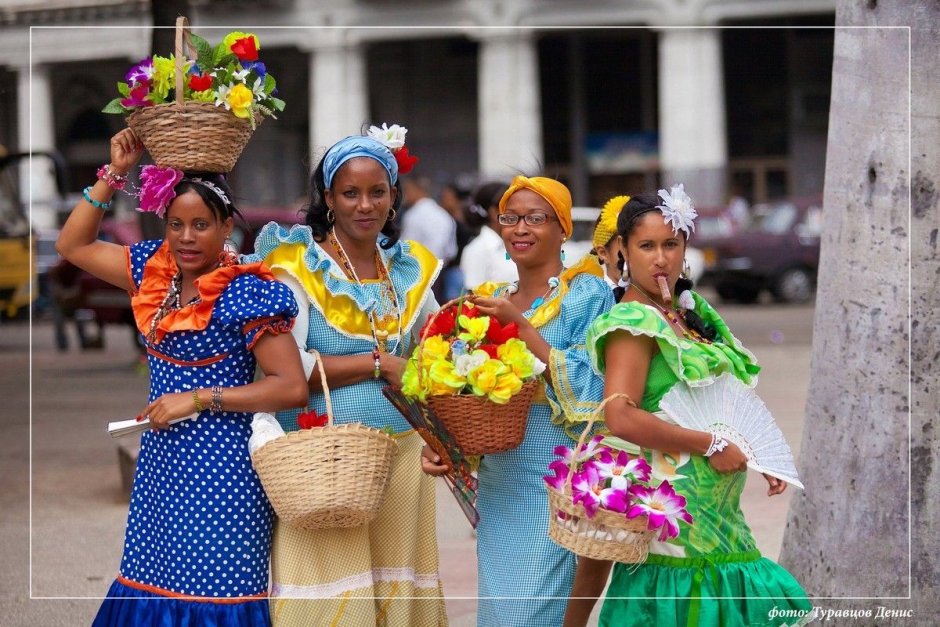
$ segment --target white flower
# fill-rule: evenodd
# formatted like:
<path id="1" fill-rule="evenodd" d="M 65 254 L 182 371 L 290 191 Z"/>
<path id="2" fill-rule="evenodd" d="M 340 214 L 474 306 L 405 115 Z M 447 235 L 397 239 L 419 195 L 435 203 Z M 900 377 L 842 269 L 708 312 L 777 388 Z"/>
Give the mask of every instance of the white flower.
<path id="1" fill-rule="evenodd" d="M 658 193 L 665 204 L 656 206 L 663 212 L 665 222 L 672 225 L 675 235 L 681 230 L 689 237 L 694 230 L 694 219 L 698 216 L 690 197 L 684 192 L 684 184 L 680 183 L 674 186 L 668 191 L 662 188 Z"/>
<path id="2" fill-rule="evenodd" d="M 689 290 L 685 290 L 681 292 L 678 298 L 679 305 L 686 310 L 693 310 L 695 306 L 695 302 L 693 296 Z"/>
<path id="3" fill-rule="evenodd" d="M 228 110 L 232 109 L 227 99 L 228 94 L 231 89 L 232 85 L 219 85 L 219 86 L 216 92 L 215 106 L 224 106 Z"/>
<path id="4" fill-rule="evenodd" d="M 393 152 L 401 148 L 405 145 L 405 137 L 408 129 L 394 123 L 390 127 L 384 122 L 381 128 L 371 125 L 368 131 L 368 136 L 383 144 Z"/>
<path id="5" fill-rule="evenodd" d="M 487 352 L 477 350 L 472 353 L 465 353 L 459 356 L 455 360 L 455 372 L 461 376 L 466 377 L 472 371 L 484 364 L 488 358 Z"/>
<path id="6" fill-rule="evenodd" d="M 250 71 L 249 69 L 243 67 L 243 68 L 233 72 L 232 76 L 240 82 L 245 83 L 245 80 Z"/>
<path id="7" fill-rule="evenodd" d="M 533 367 L 532 365 L 533 372 L 533 376 L 537 376 L 543 373 L 546 368 L 546 364 L 539 359 L 533 355 Z"/>

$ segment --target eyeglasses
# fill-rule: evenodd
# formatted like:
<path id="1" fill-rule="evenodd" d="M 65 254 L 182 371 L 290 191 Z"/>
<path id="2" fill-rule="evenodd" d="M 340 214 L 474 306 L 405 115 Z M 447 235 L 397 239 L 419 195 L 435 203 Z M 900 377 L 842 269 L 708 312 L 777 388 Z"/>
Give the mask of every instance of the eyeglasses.
<path id="1" fill-rule="evenodd" d="M 516 226 L 521 218 L 525 223 L 530 226 L 541 226 L 554 218 L 548 214 L 543 212 L 533 212 L 523 216 L 508 213 L 499 215 L 498 220 L 499 224 L 503 226 Z"/>

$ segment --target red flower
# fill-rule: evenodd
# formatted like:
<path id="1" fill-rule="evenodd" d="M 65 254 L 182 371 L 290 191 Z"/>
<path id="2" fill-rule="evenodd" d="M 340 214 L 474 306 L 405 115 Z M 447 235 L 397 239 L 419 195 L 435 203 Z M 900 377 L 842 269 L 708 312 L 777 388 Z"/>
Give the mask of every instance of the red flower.
<path id="1" fill-rule="evenodd" d="M 327 414 L 320 415 L 315 412 L 317 411 L 301 412 L 297 419 L 299 428 L 304 429 L 327 426 L 329 419 Z"/>
<path id="2" fill-rule="evenodd" d="M 509 339 L 519 337 L 519 333 L 518 324 L 511 322 L 503 327 L 495 317 L 491 317 L 489 326 L 487 331 L 486 336 L 493 344 L 500 345 L 504 344 Z"/>
<path id="3" fill-rule="evenodd" d="M 210 89 L 212 85 L 212 77 L 208 74 L 201 74 L 197 75 L 195 74 L 190 76 L 189 83 L 189 87 L 194 91 L 204 91 Z"/>
<path id="4" fill-rule="evenodd" d="M 255 61 L 259 59 L 254 37 L 245 37 L 234 42 L 231 46 L 231 51 L 242 61 Z"/>
<path id="5" fill-rule="evenodd" d="M 498 346 L 494 344 L 483 344 L 479 346 L 479 350 L 485 351 L 492 359 L 498 359 Z"/>
<path id="6" fill-rule="evenodd" d="M 410 154 L 406 146 L 402 146 L 401 148 L 394 152 L 394 156 L 398 164 L 400 174 L 408 174 L 418 162 L 419 158 Z"/>
<path id="7" fill-rule="evenodd" d="M 451 337 L 455 335 L 458 309 L 458 305 L 452 305 L 437 313 L 436 317 L 432 314 L 422 328 L 420 337 L 431 337 L 437 335 L 441 335 L 444 337 Z M 461 315 L 465 315 L 469 318 L 474 318 L 480 315 L 479 310 L 469 302 L 464 301 L 460 304 L 459 311 Z"/>

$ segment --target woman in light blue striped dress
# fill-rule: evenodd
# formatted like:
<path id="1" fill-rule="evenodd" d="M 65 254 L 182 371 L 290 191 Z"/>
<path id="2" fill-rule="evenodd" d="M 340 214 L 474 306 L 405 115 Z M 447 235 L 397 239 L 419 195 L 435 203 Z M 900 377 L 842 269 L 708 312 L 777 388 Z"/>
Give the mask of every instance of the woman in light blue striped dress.
<path id="1" fill-rule="evenodd" d="M 499 203 L 500 234 L 519 272 L 519 282 L 480 292 L 491 296 L 472 297 L 483 314 L 496 316 L 501 323 L 516 322 L 529 348 L 547 365 L 545 394 L 538 394 L 530 409 L 524 442 L 515 450 L 483 456 L 479 469 L 478 513 L 479 626 L 561 625 L 576 569 L 575 555 L 551 541 L 547 533 L 549 516 L 546 491 L 542 480 L 557 444 L 572 445 L 571 432 L 577 432 L 602 399 L 603 381 L 592 371 L 584 345 L 585 332 L 594 318 L 612 307 L 614 298 L 593 255 L 564 270 L 562 246 L 571 233 L 571 197 L 566 187 L 552 178 L 516 176 Z"/>

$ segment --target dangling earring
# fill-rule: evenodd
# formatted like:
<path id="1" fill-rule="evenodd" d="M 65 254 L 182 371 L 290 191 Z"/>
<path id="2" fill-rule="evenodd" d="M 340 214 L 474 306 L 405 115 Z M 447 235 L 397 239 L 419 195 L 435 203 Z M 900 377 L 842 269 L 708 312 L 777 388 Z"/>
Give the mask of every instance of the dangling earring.
<path id="1" fill-rule="evenodd" d="M 219 255 L 219 264 L 224 267 L 230 267 L 238 263 L 238 249 L 234 241 L 227 237 L 223 245 L 223 248 Z"/>
<path id="2" fill-rule="evenodd" d="M 561 248 L 560 259 L 563 263 L 566 259 L 566 255 L 564 249 L 562 249 Z"/>
<path id="3" fill-rule="evenodd" d="M 511 259 L 509 252 L 507 251 L 505 254 L 505 258 L 507 261 Z"/>
<path id="4" fill-rule="evenodd" d="M 690 279 L 691 275 L 691 269 L 688 260 L 684 257 L 683 268 L 681 274 L 684 279 Z"/>
<path id="5" fill-rule="evenodd" d="M 397 214 L 396 210 L 392 207 L 389 211 L 388 216 L 387 214 L 386 222 L 393 222 Z"/>
<path id="6" fill-rule="evenodd" d="M 335 221 L 335 213 L 331 206 L 326 213 L 326 217 L 327 221 L 329 224 L 333 224 Z"/>

